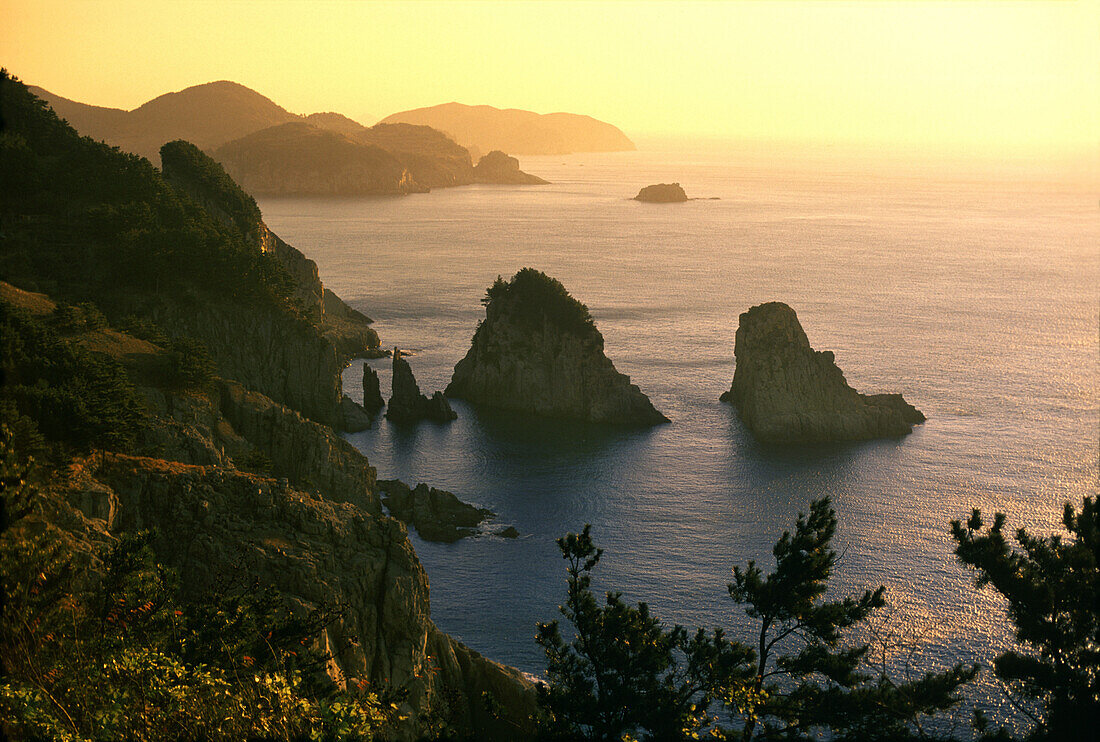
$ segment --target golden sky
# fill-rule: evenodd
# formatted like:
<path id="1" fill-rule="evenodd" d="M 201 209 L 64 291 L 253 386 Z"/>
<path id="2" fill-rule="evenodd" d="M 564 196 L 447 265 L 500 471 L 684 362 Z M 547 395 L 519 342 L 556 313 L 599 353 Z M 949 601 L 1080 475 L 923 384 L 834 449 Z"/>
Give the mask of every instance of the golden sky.
<path id="1" fill-rule="evenodd" d="M 534 110 L 584 112 L 617 125 L 632 137 L 677 136 L 713 139 L 935 146 L 989 152 L 1095 150 L 1100 142 L 1100 0 L 1057 1 L 921 0 L 686 2 L 326 2 L 1 0 L 0 63 L 26 82 L 82 102 L 130 109 L 162 93 L 213 80 L 230 79 L 257 90 L 295 113 L 335 110 L 360 119 L 450 101 Z"/>

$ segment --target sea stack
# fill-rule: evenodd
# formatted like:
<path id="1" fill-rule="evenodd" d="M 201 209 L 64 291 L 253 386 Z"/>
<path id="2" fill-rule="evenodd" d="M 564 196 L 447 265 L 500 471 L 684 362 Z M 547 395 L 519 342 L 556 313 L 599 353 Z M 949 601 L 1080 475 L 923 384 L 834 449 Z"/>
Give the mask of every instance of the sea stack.
<path id="1" fill-rule="evenodd" d="M 548 417 L 637 426 L 651 425 L 668 421 L 628 377 L 618 372 L 604 353 L 604 341 L 585 305 L 570 296 L 560 282 L 532 268 L 523 268 L 508 282 L 499 277 L 482 300 L 486 307 L 486 318 L 478 327 L 468 354 L 457 364 L 446 394 L 477 404 Z"/>
<path id="2" fill-rule="evenodd" d="M 441 392 L 435 392 L 431 400 L 421 393 L 410 366 L 398 349 L 394 348 L 393 355 L 392 392 L 386 415 L 387 419 L 397 422 L 414 422 L 425 419 L 441 422 L 457 419 L 457 415 L 452 409 Z"/>
<path id="3" fill-rule="evenodd" d="M 733 403 L 746 426 L 761 441 L 777 443 L 801 443 L 862 440 L 902 436 L 911 432 L 914 424 L 924 422 L 925 416 L 897 394 L 862 395 L 849 386 L 830 351 L 818 352 L 811 347 L 793 309 L 783 303 L 773 302 L 754 307 L 740 316 L 735 342 L 735 371 L 731 389 L 721 396 L 721 400 Z"/>
<path id="4" fill-rule="evenodd" d="M 363 407 L 370 416 L 374 417 L 380 412 L 384 405 L 384 401 L 380 389 L 380 381 L 377 372 L 368 364 L 364 362 L 363 369 Z"/>
<path id="5" fill-rule="evenodd" d="M 674 183 L 668 184 L 662 183 L 647 186 L 641 189 L 634 200 L 653 203 L 672 203 L 685 202 L 689 200 L 684 190 L 679 183 Z"/>

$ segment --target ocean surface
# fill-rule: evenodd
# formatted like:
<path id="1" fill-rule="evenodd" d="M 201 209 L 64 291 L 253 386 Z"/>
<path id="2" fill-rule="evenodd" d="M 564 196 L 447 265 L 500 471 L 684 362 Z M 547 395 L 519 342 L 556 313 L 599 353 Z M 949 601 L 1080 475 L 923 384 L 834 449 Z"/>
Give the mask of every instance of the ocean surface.
<path id="1" fill-rule="evenodd" d="M 991 174 L 822 158 L 779 158 L 637 152 L 522 158 L 522 168 L 553 181 L 548 187 L 470 186 L 396 198 L 262 199 L 266 224 L 317 263 L 325 284 L 373 319 L 385 347 L 407 350 L 422 391 L 443 389 L 484 313 L 480 300 L 493 280 L 529 265 L 553 276 L 590 309 L 606 341 L 606 353 L 673 422 L 646 430 L 596 427 L 493 413 L 455 401 L 456 422 L 398 427 L 381 418 L 370 431 L 348 436 L 385 478 L 428 483 L 499 514 L 494 526 L 514 525 L 523 535 L 517 541 L 488 536 L 443 546 L 410 536 L 431 581 L 432 615 L 438 626 L 489 657 L 541 675 L 545 660 L 534 640 L 536 622 L 554 619 L 565 592 L 565 569 L 554 540 L 589 523 L 603 555 L 595 585 L 644 602 L 667 623 L 724 628 L 737 637 L 752 625 L 726 593 L 732 567 L 753 559 L 769 570 L 773 544 L 813 499 L 830 496 L 839 516 L 834 597 L 885 584 L 889 608 L 873 627 L 897 645 L 889 666 L 919 674 L 954 661 L 989 663 L 1012 639 L 1001 603 L 991 591 L 975 591 L 970 573 L 954 559 L 949 523 L 978 507 L 1042 535 L 1059 529 L 1063 503 L 1098 493 L 1100 218 L 1096 185 L 1012 170 Z M 929 418 L 906 439 L 785 449 L 757 444 L 719 395 L 730 387 L 737 316 L 754 305 L 775 299 L 793 306 L 814 348 L 833 351 L 850 384 L 862 392 L 901 392 Z M 629 200 L 645 184 L 678 181 L 697 200 L 669 206 Z M 989 669 L 971 694 L 984 705 L 1009 713 Z M 354 361 L 345 374 L 345 391 L 360 399 L 362 361 Z M 390 361 L 373 360 L 388 398 Z"/>

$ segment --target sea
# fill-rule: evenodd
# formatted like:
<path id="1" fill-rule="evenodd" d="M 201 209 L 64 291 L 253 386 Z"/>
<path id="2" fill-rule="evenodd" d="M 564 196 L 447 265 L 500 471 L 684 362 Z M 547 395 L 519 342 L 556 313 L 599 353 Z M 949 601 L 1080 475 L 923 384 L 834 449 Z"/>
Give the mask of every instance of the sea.
<path id="1" fill-rule="evenodd" d="M 647 605 L 665 624 L 722 628 L 748 640 L 756 625 L 727 594 L 733 567 L 753 560 L 767 571 L 775 565 L 771 547 L 816 498 L 830 497 L 840 522 L 833 545 L 840 556 L 828 596 L 838 597 L 885 585 L 888 606 L 857 637 L 887 647 L 874 655 L 896 677 L 915 676 L 962 661 L 985 668 L 967 697 L 1011 725 L 1014 713 L 991 669 L 992 659 L 1013 643 L 1003 601 L 955 558 L 949 524 L 978 508 L 1041 536 L 1060 531 L 1063 506 L 1097 494 L 1100 461 L 1100 183 L 1055 168 L 847 156 L 826 151 L 750 152 L 655 148 L 632 152 L 523 157 L 521 167 L 552 182 L 544 186 L 467 186 L 402 197 L 261 199 L 266 224 L 317 263 L 324 284 L 372 319 L 385 347 L 404 351 L 424 393 L 444 389 L 484 313 L 481 301 L 493 280 L 529 266 L 552 275 L 589 308 L 606 342 L 606 353 L 672 422 L 647 429 L 603 427 L 479 409 L 455 399 L 456 421 L 400 426 L 379 418 L 372 429 L 346 437 L 385 477 L 430 484 L 498 514 L 490 528 L 516 527 L 517 540 L 488 535 L 440 545 L 409 536 L 430 579 L 432 617 L 438 626 L 480 653 L 539 677 L 546 659 L 535 641 L 537 623 L 560 618 L 567 573 L 555 539 L 591 524 L 593 540 L 604 550 L 593 584 Z M 929 418 L 905 438 L 860 443 L 783 447 L 757 443 L 720 396 L 732 383 L 737 318 L 752 305 L 779 300 L 794 308 L 815 350 L 831 350 L 850 384 L 863 393 L 900 392 Z M 642 185 L 679 181 L 693 201 L 650 205 L 632 200 Z M 361 399 L 362 359 L 344 373 L 344 392 Z M 369 360 L 389 396 L 390 360 Z"/>

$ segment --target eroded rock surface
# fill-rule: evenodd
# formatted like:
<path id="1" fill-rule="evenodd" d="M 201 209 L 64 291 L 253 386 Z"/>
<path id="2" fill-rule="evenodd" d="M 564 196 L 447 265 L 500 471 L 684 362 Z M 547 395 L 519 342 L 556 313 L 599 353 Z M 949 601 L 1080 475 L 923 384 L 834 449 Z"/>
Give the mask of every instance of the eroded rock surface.
<path id="1" fill-rule="evenodd" d="M 536 270 L 524 268 L 508 283 L 499 278 L 486 294 L 486 318 L 475 333 L 470 351 L 456 366 L 446 394 L 487 406 L 550 417 L 626 425 L 651 425 L 668 421 L 628 377 L 618 372 L 604 352 L 604 341 L 585 306 L 570 295 L 558 281 Z"/>
<path id="2" fill-rule="evenodd" d="M 735 341 L 735 372 L 731 389 L 720 398 L 735 405 L 744 424 L 762 441 L 781 443 L 797 443 L 862 440 L 906 435 L 912 431 L 912 426 L 925 420 L 924 415 L 897 394 L 862 395 L 851 388 L 835 363 L 833 353 L 813 351 L 793 309 L 784 303 L 772 302 L 754 307 L 741 315 Z"/>

